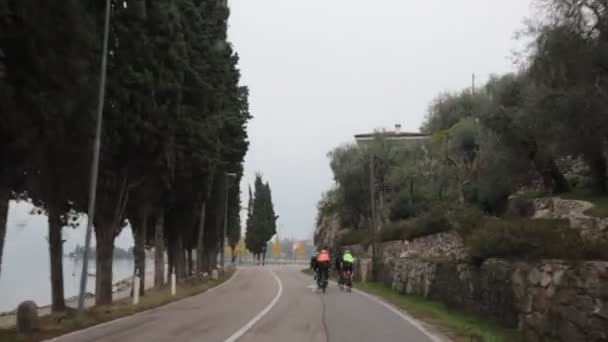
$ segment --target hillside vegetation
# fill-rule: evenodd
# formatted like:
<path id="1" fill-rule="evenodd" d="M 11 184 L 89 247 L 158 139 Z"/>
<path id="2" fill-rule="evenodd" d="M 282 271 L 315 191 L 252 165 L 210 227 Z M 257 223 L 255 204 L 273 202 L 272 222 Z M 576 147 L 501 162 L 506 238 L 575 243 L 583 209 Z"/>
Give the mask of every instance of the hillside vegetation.
<path id="1" fill-rule="evenodd" d="M 479 259 L 495 256 L 529 257 L 606 258 L 606 241 L 585 241 L 564 222 L 535 220 L 519 217 L 512 198 L 523 191 L 534 191 L 537 196 L 572 196 L 571 192 L 592 194 L 595 203 L 603 203 L 608 190 L 606 156 L 608 126 L 608 5 L 604 2 L 551 0 L 543 2 L 543 19 L 528 24 L 522 36 L 532 42 L 521 54 L 519 72 L 494 76 L 484 85 L 459 91 L 439 94 L 430 104 L 425 121 L 420 130 L 430 137 L 403 144 L 396 144 L 380 131 L 374 142 L 363 145 L 348 144 L 337 147 L 328 154 L 335 184 L 319 202 L 318 223 L 329 214 L 338 216 L 341 229 L 348 229 L 349 234 L 340 234 L 341 244 L 374 241 L 373 226 L 382 227 L 376 240 L 404 240 L 456 228 L 469 244 L 472 257 Z M 372 224 L 371 168 L 374 164 L 374 200 L 378 219 Z M 601 217 L 603 208 L 593 211 Z"/>

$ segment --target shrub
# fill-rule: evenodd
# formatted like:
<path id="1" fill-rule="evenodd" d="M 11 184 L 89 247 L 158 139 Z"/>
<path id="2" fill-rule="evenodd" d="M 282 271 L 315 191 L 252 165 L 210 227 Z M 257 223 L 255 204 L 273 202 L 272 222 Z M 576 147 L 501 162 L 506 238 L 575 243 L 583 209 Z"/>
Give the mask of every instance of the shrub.
<path id="1" fill-rule="evenodd" d="M 390 222 L 384 225 L 380 231 L 379 238 L 381 242 L 391 241 L 404 240 L 405 231 L 412 228 L 411 220 L 409 221 L 402 221 Z"/>
<path id="2" fill-rule="evenodd" d="M 396 221 L 403 220 L 415 217 L 426 211 L 428 211 L 430 206 L 429 200 L 422 196 L 415 196 L 414 198 L 410 198 L 409 193 L 405 192 L 401 192 L 396 195 L 391 201 L 389 205 L 389 217 L 391 221 Z"/>
<path id="3" fill-rule="evenodd" d="M 547 219 L 534 219 L 514 218 L 508 219 L 486 218 L 478 229 L 471 232 L 466 241 L 470 256 L 476 261 L 481 262 L 489 258 L 526 259 L 535 259 L 550 258 L 576 260 L 587 259 L 608 259 L 608 243 L 586 242 L 581 238 L 579 230 L 570 228 L 567 220 Z"/>
<path id="4" fill-rule="evenodd" d="M 452 228 L 443 210 L 439 209 L 435 209 L 418 218 L 409 220 L 390 222 L 384 225 L 380 231 L 379 238 L 382 241 L 411 240 L 420 237 L 447 231 Z"/>
<path id="5" fill-rule="evenodd" d="M 604 239 L 598 239 L 594 240 L 586 240 L 583 245 L 583 255 L 586 260 L 608 260 L 608 240 Z"/>
<path id="6" fill-rule="evenodd" d="M 482 225 L 483 219 L 483 214 L 478 208 L 474 207 L 465 207 L 463 208 L 458 208 L 450 213 L 449 217 L 451 224 L 460 235 L 462 238 L 466 238 L 471 232 L 476 230 Z"/>
<path id="7" fill-rule="evenodd" d="M 515 197 L 510 199 L 506 213 L 506 216 L 525 217 L 530 217 L 534 215 L 534 208 L 532 200 L 525 198 L 519 197 Z"/>
<path id="8" fill-rule="evenodd" d="M 338 241 L 338 246 L 344 246 L 360 244 L 367 245 L 372 241 L 373 235 L 369 230 L 365 229 L 360 229 L 358 230 L 353 230 L 348 233 L 341 236 Z"/>
<path id="9" fill-rule="evenodd" d="M 405 239 L 410 240 L 422 236 L 434 234 L 447 231 L 451 229 L 452 227 L 446 216 L 446 211 L 442 208 L 435 208 L 426 214 L 422 216 L 415 220 L 414 224 L 412 225 L 412 229 L 407 232 L 406 233 Z"/>

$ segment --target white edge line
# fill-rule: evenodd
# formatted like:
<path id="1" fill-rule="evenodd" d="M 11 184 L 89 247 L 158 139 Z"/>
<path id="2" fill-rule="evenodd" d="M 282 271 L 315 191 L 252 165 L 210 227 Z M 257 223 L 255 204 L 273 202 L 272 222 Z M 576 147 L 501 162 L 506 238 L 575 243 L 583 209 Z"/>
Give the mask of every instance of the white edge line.
<path id="1" fill-rule="evenodd" d="M 434 342 L 445 342 L 445 340 L 428 331 L 421 323 L 421 322 L 407 314 L 401 310 L 379 298 L 357 289 L 352 288 L 353 291 L 360 295 L 380 304 L 416 328 Z M 337 283 L 333 281 L 330 282 L 337 286 Z"/>
<path id="2" fill-rule="evenodd" d="M 43 340 L 43 342 L 56 342 L 61 341 L 61 339 L 77 335 L 94 329 L 101 328 L 106 326 L 133 318 L 157 309 L 165 308 L 179 303 L 192 298 L 192 297 L 206 294 L 223 287 L 231 282 L 241 270 L 237 268 L 237 269 L 229 279 L 221 284 L 220 284 L 197 295 L 192 296 L 188 297 L 169 303 L 165 305 L 138 312 L 132 315 L 127 316 L 106 322 L 96 325 L 80 330 L 75 331 L 64 335 L 59 336 L 49 340 Z"/>
<path id="3" fill-rule="evenodd" d="M 434 342 L 443 342 L 445 341 L 434 334 L 430 332 L 416 319 L 405 313 L 401 310 L 390 304 L 382 300 L 375 296 L 366 293 L 357 289 L 354 289 L 355 292 L 378 303 L 382 305 L 409 323 L 420 331 L 424 334 L 430 339 Z"/>
<path id="4" fill-rule="evenodd" d="M 282 295 L 283 291 L 283 286 L 281 281 L 273 271 L 270 271 L 276 281 L 278 285 L 278 289 L 277 293 L 271 302 L 261 311 L 252 319 L 237 331 L 231 336 L 223 342 L 235 342 L 245 334 L 258 322 L 274 307 L 279 300 Z"/>

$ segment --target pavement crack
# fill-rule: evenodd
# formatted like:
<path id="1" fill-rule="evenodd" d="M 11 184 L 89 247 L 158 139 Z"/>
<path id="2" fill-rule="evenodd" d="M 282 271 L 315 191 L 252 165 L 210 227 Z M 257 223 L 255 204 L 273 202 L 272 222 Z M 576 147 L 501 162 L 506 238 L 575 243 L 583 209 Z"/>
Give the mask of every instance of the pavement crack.
<path id="1" fill-rule="evenodd" d="M 326 342 L 330 342 L 330 337 L 329 330 L 327 325 L 326 316 L 326 304 L 324 299 L 323 294 L 321 294 L 322 312 L 322 319 L 323 327 L 325 332 Z"/>

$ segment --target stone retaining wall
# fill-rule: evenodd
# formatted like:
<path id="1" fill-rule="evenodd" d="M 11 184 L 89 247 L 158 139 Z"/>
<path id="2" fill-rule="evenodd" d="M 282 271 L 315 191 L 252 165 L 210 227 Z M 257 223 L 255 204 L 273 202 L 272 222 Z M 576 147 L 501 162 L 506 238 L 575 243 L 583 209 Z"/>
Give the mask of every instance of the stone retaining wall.
<path id="1" fill-rule="evenodd" d="M 557 260 L 550 260 L 531 263 L 492 259 L 479 266 L 453 261 L 431 261 L 403 258 L 395 264 L 393 288 L 401 293 L 426 297 L 491 318 L 507 326 L 519 328 L 528 341 L 608 341 L 608 262 L 584 262 L 575 264 Z"/>
<path id="2" fill-rule="evenodd" d="M 608 240 L 608 219 L 589 216 L 584 212 L 593 207 L 592 203 L 586 201 L 562 199 L 558 197 L 552 198 L 537 198 L 532 201 L 534 212 L 533 218 L 540 219 L 540 218 L 551 219 L 568 219 L 572 228 L 580 229 L 583 237 L 591 239 L 603 238 Z"/>
<path id="3" fill-rule="evenodd" d="M 395 241 L 383 242 L 378 244 L 379 252 L 383 259 L 404 258 L 448 258 L 458 260 L 462 260 L 466 258 L 466 251 L 461 237 L 455 232 L 444 232 L 415 239 L 412 241 Z M 371 246 L 353 245 L 347 246 L 342 249 L 348 249 L 355 255 L 362 257 L 371 257 L 372 251 Z"/>

